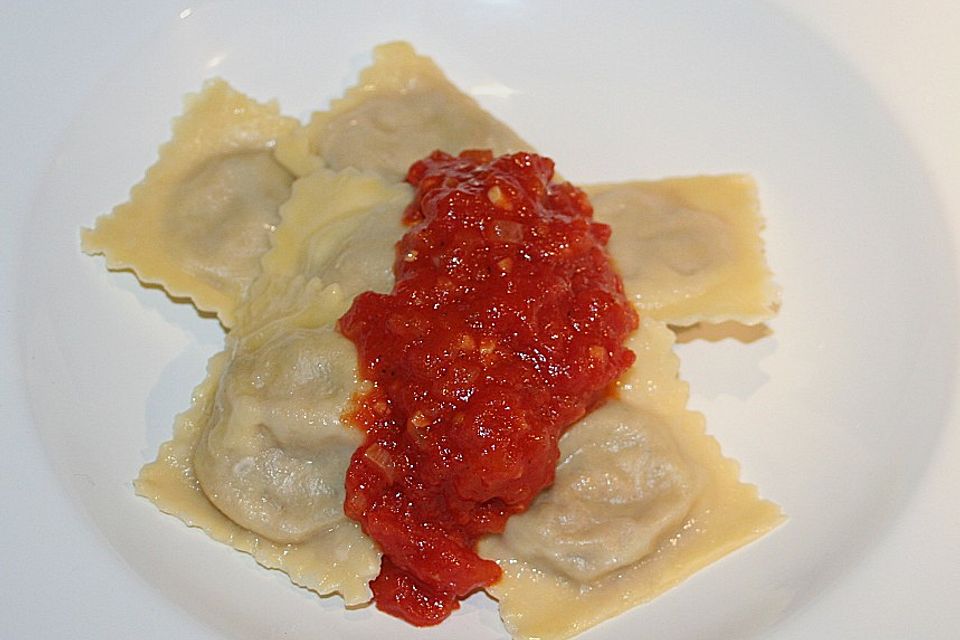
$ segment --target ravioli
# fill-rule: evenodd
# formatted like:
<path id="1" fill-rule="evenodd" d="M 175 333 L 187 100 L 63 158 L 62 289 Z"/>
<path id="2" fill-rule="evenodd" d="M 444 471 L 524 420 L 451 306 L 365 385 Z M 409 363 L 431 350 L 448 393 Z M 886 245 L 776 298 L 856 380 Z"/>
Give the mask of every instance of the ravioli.
<path id="1" fill-rule="evenodd" d="M 276 104 L 261 104 L 233 90 L 225 81 L 215 80 L 206 83 L 201 93 L 187 97 L 185 113 L 175 121 L 173 139 L 160 149 L 158 161 L 147 171 L 144 180 L 132 189 L 130 200 L 98 219 L 94 228 L 82 231 L 82 248 L 89 254 L 104 254 L 109 269 L 132 269 L 142 282 L 161 285 L 172 297 L 189 297 L 199 310 L 216 313 L 226 327 L 231 326 L 235 307 L 259 271 L 259 259 L 269 246 L 269 233 L 279 221 L 278 206 L 288 199 L 293 176 L 271 155 L 275 140 L 300 125 L 296 120 L 280 115 Z"/>
<path id="2" fill-rule="evenodd" d="M 230 359 L 230 352 L 223 352 L 210 359 L 207 378 L 194 390 L 192 407 L 176 419 L 173 439 L 162 445 L 156 461 L 145 466 L 135 483 L 137 493 L 151 500 L 162 511 L 175 516 L 188 525 L 201 528 L 213 539 L 250 554 L 263 566 L 285 571 L 293 582 L 321 594 L 340 593 L 348 606 L 368 602 L 371 594 L 363 576 L 374 577 L 379 570 L 379 553 L 374 544 L 362 534 L 358 525 L 339 514 L 298 543 L 285 543 L 259 534 L 238 524 L 214 506 L 201 489 L 194 467 L 195 451 L 216 410 L 218 384 Z"/>
<path id="3" fill-rule="evenodd" d="M 498 600 L 502 619 L 513 637 L 547 640 L 566 639 L 664 592 L 708 564 L 763 535 L 783 520 L 778 506 L 758 498 L 755 486 L 740 483 L 738 463 L 723 457 L 715 439 L 705 434 L 703 416 L 686 409 L 688 386 L 677 378 L 679 361 L 672 351 L 674 335 L 663 323 L 647 318 L 627 344 L 637 353 L 637 361 L 619 382 L 619 399 L 613 400 L 572 427 L 560 441 L 561 456 L 554 485 L 540 495 L 528 511 L 511 518 L 502 534 L 481 540 L 479 554 L 499 562 L 504 577 L 487 591 Z"/>
<path id="4" fill-rule="evenodd" d="M 302 543 L 343 518 L 345 463 L 362 440 L 362 433 L 343 427 L 339 419 L 356 382 L 356 354 L 330 324 L 319 327 L 272 327 L 270 338 L 252 348 L 240 343 L 220 380 L 215 403 L 194 454 L 194 470 L 200 485 L 209 499 L 234 522 L 255 533 L 279 543 Z"/>
<path id="5" fill-rule="evenodd" d="M 175 297 L 190 297 L 200 310 L 216 312 L 229 332 L 225 350 L 210 360 L 207 379 L 195 390 L 192 408 L 177 418 L 173 437 L 136 480 L 137 491 L 168 512 L 321 594 L 340 593 L 349 606 L 370 601 L 369 581 L 379 573 L 380 550 L 343 512 L 344 473 L 362 435 L 339 419 L 358 386 L 354 346 L 333 329 L 355 295 L 366 290 L 388 292 L 393 284 L 394 246 L 406 230 L 400 219 L 412 191 L 400 181 L 410 163 L 435 149 L 492 148 L 496 154 L 531 147 L 457 90 L 431 61 L 402 42 L 376 48 L 374 65 L 361 73 L 360 82 L 304 127 L 214 80 L 188 102 L 186 113 L 175 123 L 174 136 L 127 203 L 83 233 L 84 251 L 105 254 L 109 268 L 132 268 L 142 281 L 159 284 Z M 738 479 L 738 464 L 723 457 L 715 440 L 704 433 L 703 417 L 686 409 L 687 385 L 679 381 L 669 325 L 732 321 L 754 324 L 773 316 L 780 298 L 764 259 L 755 186 L 746 176 L 716 176 L 586 187 L 598 219 L 614 229 L 608 249 L 624 276 L 625 290 L 646 320 L 630 342 L 638 361 L 619 382 L 619 395 L 564 434 L 555 484 L 499 535 L 481 540 L 479 553 L 501 564 L 504 579 L 489 589 L 512 636 L 564 639 L 659 594 L 707 564 L 765 533 L 782 519 L 779 509 Z"/>
<path id="6" fill-rule="evenodd" d="M 303 175 L 320 166 L 336 169 L 351 167 L 373 170 L 388 179 L 401 180 L 412 163 L 435 150 L 457 153 L 468 148 L 492 149 L 495 155 L 533 149 L 516 134 L 482 109 L 474 100 L 457 89 L 430 58 L 418 55 L 407 42 L 393 42 L 374 48 L 374 64 L 361 72 L 358 83 L 332 104 L 329 110 L 314 113 L 307 126 L 280 140 L 277 147 L 277 158 L 297 175 Z"/>
<path id="7" fill-rule="evenodd" d="M 615 229 L 608 249 L 617 261 L 634 304 L 646 314 L 675 326 L 732 321 L 754 325 L 773 316 L 780 297 L 767 268 L 759 234 L 762 229 L 754 182 L 747 176 L 729 175 L 584 186 L 594 206 L 596 218 Z M 84 236 L 85 251 L 106 253 L 113 268 L 131 268 L 139 274 L 156 272 L 158 263 L 166 278 L 140 278 L 163 285 L 175 297 L 190 297 L 200 310 L 216 311 L 227 328 L 234 322 L 232 313 L 258 270 L 257 259 L 269 246 L 269 236 L 276 223 L 276 206 L 286 198 L 278 184 L 289 177 L 263 153 L 224 157 L 185 181 L 164 216 L 167 224 L 142 229 L 130 214 L 121 218 L 127 222 L 118 233 L 111 229 L 126 204 Z M 276 157 L 301 176 L 317 167 L 370 169 L 388 180 L 401 180 L 410 164 L 435 149 L 493 148 L 495 153 L 532 148 L 449 82 L 431 59 L 418 55 L 407 43 L 395 42 L 375 48 L 375 63 L 361 73 L 360 81 L 326 111 L 314 113 L 306 128 L 286 126 L 276 148 Z M 214 103 L 223 95 L 244 99 L 219 80 L 203 93 Z M 127 251 L 126 245 L 149 234 L 157 241 L 142 247 Z M 225 126 L 208 132 L 210 137 L 237 133 Z M 375 237 L 388 241 L 382 228 L 370 228 Z M 395 228 L 392 242 L 399 240 L 403 229 Z M 168 147 L 178 146 L 177 135 Z M 351 268 L 342 272 L 349 279 Z"/>
<path id="8" fill-rule="evenodd" d="M 305 311 L 296 293 L 303 287 L 335 285 L 347 302 L 344 311 L 354 296 L 364 290 L 388 291 L 393 284 L 394 245 L 405 229 L 401 215 L 413 193 L 408 184 L 388 182 L 376 174 L 351 169 L 338 172 L 321 169 L 296 181 L 291 198 L 281 209 L 283 221 L 273 236 L 271 250 L 262 257 L 263 275 L 252 285 L 248 298 L 238 311 L 238 332 L 249 333 L 258 325 Z"/>
<path id="9" fill-rule="evenodd" d="M 779 293 L 766 264 L 761 236 L 762 226 L 754 179 L 741 175 L 729 175 L 665 179 L 660 181 L 585 186 L 597 220 L 610 225 L 613 231 L 608 249 L 617 264 L 624 281 L 625 290 L 641 313 L 676 326 L 687 326 L 703 321 L 714 323 L 733 321 L 745 324 L 756 324 L 772 318 L 779 303 Z"/>
<path id="10" fill-rule="evenodd" d="M 362 435 L 339 421 L 357 382 L 353 346 L 332 327 L 357 293 L 365 290 L 388 291 L 392 285 L 393 246 L 404 230 L 400 213 L 410 197 L 410 188 L 352 170 L 336 173 L 322 169 L 295 182 L 292 198 L 281 209 L 282 220 L 247 300 L 237 309 L 237 325 L 228 337 L 228 350 L 212 360 L 210 377 L 197 391 L 194 407 L 178 420 L 174 441 L 164 446 L 157 461 L 144 469 L 136 488 L 163 509 L 242 551 L 251 552 L 263 565 L 289 572 L 293 581 L 323 593 L 340 592 L 349 605 L 369 600 L 368 583 L 379 571 L 379 550 L 342 511 L 345 468 Z M 777 507 L 757 500 L 754 489 L 737 483 L 736 464 L 722 459 L 714 441 L 703 434 L 702 418 L 685 410 L 686 386 L 677 380 L 670 331 L 650 318 L 631 341 L 639 361 L 621 381 L 621 396 L 573 426 L 563 438 L 556 483 L 525 514 L 512 518 L 504 534 L 482 541 L 480 552 L 503 564 L 505 579 L 489 591 L 501 601 L 505 622 L 517 636 L 565 637 L 659 593 L 719 556 L 748 541 L 778 521 Z M 750 536 L 720 520 L 706 542 L 697 538 L 679 548 L 689 554 L 659 562 L 665 539 L 717 505 L 723 499 L 742 511 L 754 510 L 752 525 L 728 504 L 722 512 L 749 524 Z M 553 600 L 578 593 L 561 614 L 546 616 L 557 629 L 544 631 L 529 621 L 541 607 L 540 596 Z M 523 582 L 528 575 L 537 575 L 536 589 Z"/>
<path id="11" fill-rule="evenodd" d="M 410 196 L 410 188 L 351 170 L 337 174 L 322 170 L 295 183 L 291 199 L 281 210 L 282 223 L 262 261 L 263 270 L 237 314 L 240 321 L 227 338 L 227 349 L 211 361 L 208 379 L 195 391 L 193 407 L 178 419 L 173 441 L 163 445 L 157 461 L 144 467 L 136 486 L 139 493 L 190 525 L 201 527 L 214 538 L 252 554 L 261 564 L 288 572 L 293 581 L 323 594 L 339 592 L 349 606 L 370 601 L 369 582 L 379 573 L 379 550 L 343 512 L 345 470 L 363 435 L 340 420 L 357 383 L 354 346 L 333 328 L 357 292 L 369 289 L 385 290 L 392 286 L 392 250 L 384 245 L 363 255 L 350 252 L 376 229 L 400 227 L 401 212 Z M 340 282 L 345 266 L 341 260 L 353 258 L 352 291 L 348 296 Z"/>

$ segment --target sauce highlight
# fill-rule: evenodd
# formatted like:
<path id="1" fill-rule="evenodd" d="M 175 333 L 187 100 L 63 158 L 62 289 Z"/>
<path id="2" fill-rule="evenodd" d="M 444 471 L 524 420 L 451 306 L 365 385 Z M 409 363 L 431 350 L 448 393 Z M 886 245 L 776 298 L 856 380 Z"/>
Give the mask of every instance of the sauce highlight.
<path id="1" fill-rule="evenodd" d="M 407 179 L 417 190 L 404 218 L 411 227 L 397 246 L 394 290 L 389 294 L 361 293 L 339 323 L 340 332 L 356 344 L 364 386 L 348 419 L 366 432 L 366 439 L 353 455 L 347 474 L 345 510 L 383 550 L 381 572 L 371 585 L 378 608 L 418 626 L 437 624 L 458 607 L 458 600 L 500 578 L 499 566 L 476 555 L 475 542 L 484 535 L 502 531 L 509 516 L 521 512 L 553 481 L 560 437 L 567 428 L 605 400 L 614 380 L 633 363 L 635 355 L 622 344 L 639 322 L 605 250 L 611 229 L 592 220 L 592 209 L 584 193 L 567 183 L 552 183 L 553 161 L 527 152 L 493 158 L 490 151 L 464 151 L 458 158 L 438 151 L 411 166 Z"/>

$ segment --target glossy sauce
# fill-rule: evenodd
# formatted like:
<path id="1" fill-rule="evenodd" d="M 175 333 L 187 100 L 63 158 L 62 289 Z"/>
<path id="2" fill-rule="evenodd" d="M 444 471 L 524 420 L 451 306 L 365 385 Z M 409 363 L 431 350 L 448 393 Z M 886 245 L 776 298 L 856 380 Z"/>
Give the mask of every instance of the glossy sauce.
<path id="1" fill-rule="evenodd" d="M 378 608 L 418 625 L 437 624 L 456 609 L 460 598 L 500 578 L 499 566 L 475 554 L 475 542 L 483 535 L 502 531 L 509 516 L 522 511 L 553 481 L 560 437 L 567 428 L 604 400 L 613 382 L 635 359 L 622 342 L 639 323 L 605 250 L 611 229 L 594 221 L 586 195 L 568 183 L 552 184 L 553 161 L 527 152 L 494 158 L 489 151 L 468 151 L 455 158 L 439 151 L 411 166 L 407 179 L 417 190 L 404 216 L 411 228 L 398 245 L 394 289 L 390 294 L 362 293 L 340 321 L 340 331 L 357 345 L 364 387 L 349 418 L 368 435 L 353 456 L 347 473 L 345 509 L 384 550 L 381 573 L 371 584 Z"/>

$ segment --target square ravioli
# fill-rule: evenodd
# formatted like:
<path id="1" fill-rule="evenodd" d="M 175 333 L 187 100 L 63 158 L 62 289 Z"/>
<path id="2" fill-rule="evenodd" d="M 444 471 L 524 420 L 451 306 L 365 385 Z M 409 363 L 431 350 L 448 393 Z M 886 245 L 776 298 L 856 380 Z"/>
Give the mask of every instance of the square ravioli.
<path id="1" fill-rule="evenodd" d="M 380 570 L 377 546 L 342 512 L 344 473 L 361 434 L 340 423 L 340 416 L 357 387 L 354 349 L 332 326 L 354 295 L 364 290 L 389 291 L 395 242 L 404 230 L 399 216 L 410 196 L 410 188 L 350 170 L 337 173 L 320 170 L 295 182 L 292 199 L 281 208 L 282 221 L 263 260 L 263 271 L 237 313 L 238 323 L 228 337 L 228 349 L 211 361 L 209 378 L 196 392 L 194 406 L 178 420 L 175 438 L 142 473 L 136 488 L 161 508 L 242 551 L 252 553 L 261 564 L 288 572 L 292 580 L 322 593 L 340 592 L 349 605 L 369 601 L 368 583 Z M 781 521 L 778 507 L 757 498 L 755 487 L 739 483 L 737 464 L 722 457 L 715 441 L 704 433 L 702 417 L 685 409 L 687 386 L 678 380 L 672 331 L 650 318 L 629 342 L 639 361 L 620 379 L 620 397 L 573 425 L 561 441 L 561 459 L 554 485 L 540 496 L 528 512 L 511 519 L 504 533 L 481 541 L 480 553 L 500 563 L 505 577 L 488 591 L 500 601 L 504 620 L 515 637 L 564 638 L 659 594 L 705 565 L 757 537 Z M 544 601 L 559 603 L 541 617 Z"/>
<path id="2" fill-rule="evenodd" d="M 675 326 L 732 321 L 755 325 L 774 316 L 780 294 L 767 267 L 760 233 L 763 227 L 754 181 L 747 175 L 689 177 L 584 186 L 599 220 L 615 229 L 608 249 L 617 262 L 634 303 L 646 314 Z M 149 196 L 121 206 L 84 235 L 85 251 L 106 253 L 110 268 L 132 268 L 143 281 L 161 284 L 172 296 L 190 298 L 200 310 L 217 312 L 226 328 L 234 322 L 233 313 L 256 274 L 258 257 L 266 250 L 277 219 L 276 208 L 285 197 L 276 180 L 289 181 L 271 165 L 260 179 L 252 179 L 253 159 L 241 162 L 228 157 L 217 171 L 221 179 L 184 178 L 193 207 L 156 207 L 157 198 Z M 482 110 L 473 99 L 458 90 L 429 58 L 417 54 L 409 44 L 397 42 L 375 48 L 375 63 L 361 72 L 360 81 L 326 111 L 314 113 L 309 124 L 301 129 L 285 118 L 275 155 L 298 176 L 320 166 L 374 170 L 388 180 L 401 180 L 410 164 L 435 149 L 492 148 L 496 153 L 532 148 L 508 127 Z M 276 118 L 275 108 L 257 105 L 218 80 L 197 97 L 182 119 L 204 127 L 211 148 L 226 147 L 248 127 L 259 123 L 265 108 Z M 216 114 L 239 100 L 247 102 L 246 115 L 235 122 Z M 404 120 L 403 126 L 384 126 L 379 113 L 390 113 Z M 177 132 L 162 156 L 183 145 Z M 266 166 L 269 161 L 258 155 L 255 161 Z M 222 117 L 216 125 L 205 124 L 215 117 Z M 189 163 L 177 161 L 182 171 Z M 269 147 L 273 138 L 260 140 Z"/>
<path id="3" fill-rule="evenodd" d="M 277 138 L 299 126 L 297 120 L 280 115 L 276 104 L 261 104 L 234 90 L 222 80 L 212 80 L 197 95 L 187 96 L 185 113 L 174 122 L 173 138 L 160 148 L 158 161 L 147 170 L 144 180 L 132 189 L 130 200 L 98 219 L 93 229 L 83 230 L 82 245 L 84 252 L 104 255 L 109 269 L 131 269 L 142 282 L 161 285 L 173 298 L 190 298 L 200 311 L 216 313 L 226 327 L 232 325 L 234 308 L 259 271 L 259 259 L 269 246 L 269 231 L 279 222 L 278 206 L 288 199 L 293 176 L 273 158 L 272 148 Z"/>
<path id="4" fill-rule="evenodd" d="M 761 235 L 763 226 L 754 180 L 747 175 L 728 175 L 676 178 L 654 181 L 584 186 L 592 202 L 597 220 L 610 225 L 613 231 L 608 249 L 623 277 L 625 290 L 642 313 L 672 325 L 687 326 L 700 322 L 719 323 L 731 321 L 755 325 L 774 317 L 780 294 L 767 267 Z"/>
<path id="5" fill-rule="evenodd" d="M 531 148 L 448 81 L 436 65 L 403 42 L 379 46 L 357 85 L 304 126 L 214 80 L 189 100 L 158 160 L 125 203 L 82 234 L 84 251 L 105 254 L 110 269 L 133 269 L 142 281 L 161 285 L 174 297 L 189 297 L 200 310 L 216 312 L 229 332 L 224 351 L 210 359 L 207 378 L 196 388 L 191 408 L 177 418 L 173 438 L 142 471 L 135 488 L 160 508 L 321 594 L 339 593 L 349 606 L 370 602 L 370 583 L 380 572 L 381 549 L 344 512 L 345 474 L 363 434 L 341 418 L 366 383 L 358 377 L 356 348 L 335 327 L 358 293 L 391 291 L 397 243 L 409 228 L 401 220 L 413 190 L 401 180 L 412 162 L 436 149 L 492 148 L 495 154 Z M 779 509 L 739 479 L 739 468 L 704 431 L 703 417 L 686 409 L 687 385 L 678 379 L 673 333 L 666 326 L 733 321 L 752 325 L 773 317 L 780 299 L 764 257 L 755 184 L 747 176 L 705 176 L 583 187 L 592 200 L 595 219 L 613 229 L 607 251 L 622 273 L 625 292 L 644 320 L 627 344 L 638 360 L 618 381 L 618 395 L 571 426 L 562 437 L 555 482 L 524 513 L 511 517 L 504 532 L 481 539 L 478 553 L 500 565 L 504 577 L 486 591 L 498 600 L 506 628 L 516 638 L 567 638 L 663 592 L 704 566 L 769 531 L 783 519 Z"/>
<path id="6" fill-rule="evenodd" d="M 315 112 L 307 125 L 280 140 L 277 149 L 277 158 L 296 174 L 303 175 L 322 165 L 335 170 L 351 167 L 373 170 L 390 179 L 403 179 L 412 163 L 438 149 L 455 154 L 467 148 L 492 149 L 496 155 L 533 148 L 508 127 L 483 110 L 475 100 L 457 89 L 430 58 L 418 55 L 407 42 L 393 42 L 374 48 L 374 64 L 362 71 L 358 83 L 330 105 L 330 110 Z"/>
<path id="7" fill-rule="evenodd" d="M 722 456 L 718 442 L 705 433 L 703 416 L 686 408 L 689 387 L 678 378 L 679 360 L 672 350 L 675 335 L 663 324 L 648 318 L 628 342 L 638 359 L 618 383 L 620 395 L 584 418 L 564 435 L 560 443 L 561 455 L 554 484 L 537 498 L 529 510 L 510 519 L 504 533 L 481 540 L 480 555 L 497 561 L 504 573 L 501 581 L 487 589 L 499 602 L 502 619 L 514 638 L 557 640 L 567 638 L 659 595 L 710 563 L 763 535 L 784 520 L 779 507 L 758 497 L 756 487 L 740 482 L 738 463 Z"/>
<path id="8" fill-rule="evenodd" d="M 363 435 L 340 420 L 357 384 L 356 355 L 352 344 L 335 331 L 335 323 L 359 291 L 391 287 L 392 244 L 375 241 L 376 233 L 400 227 L 400 214 L 409 196 L 409 188 L 350 170 L 337 174 L 322 170 L 295 183 L 292 199 L 281 208 L 282 227 L 273 237 L 273 248 L 262 258 L 263 269 L 244 304 L 237 311 L 240 322 L 228 335 L 226 349 L 211 360 L 207 378 L 194 393 L 193 406 L 178 418 L 173 440 L 163 445 L 156 461 L 145 466 L 136 484 L 137 492 L 189 525 L 201 528 L 215 539 L 253 555 L 260 564 L 287 572 L 293 581 L 323 595 L 338 592 L 350 606 L 370 601 L 369 581 L 379 573 L 380 551 L 343 512 L 344 475 L 351 456 Z M 368 249 L 357 254 L 360 244 Z"/>
<path id="9" fill-rule="evenodd" d="M 156 461 L 145 465 L 134 484 L 138 494 L 149 499 L 162 511 L 181 519 L 186 525 L 202 529 L 213 539 L 250 554 L 263 566 L 287 573 L 292 581 L 321 595 L 340 593 L 348 606 L 369 602 L 370 594 L 367 582 L 379 572 L 379 553 L 375 546 L 360 530 L 358 524 L 341 517 L 329 517 L 308 537 L 298 542 L 280 542 L 239 524 L 217 508 L 202 490 L 195 469 L 196 450 L 217 411 L 219 385 L 230 360 L 230 354 L 224 351 L 209 361 L 207 378 L 193 391 L 192 406 L 175 420 L 173 439 L 161 445 Z"/>

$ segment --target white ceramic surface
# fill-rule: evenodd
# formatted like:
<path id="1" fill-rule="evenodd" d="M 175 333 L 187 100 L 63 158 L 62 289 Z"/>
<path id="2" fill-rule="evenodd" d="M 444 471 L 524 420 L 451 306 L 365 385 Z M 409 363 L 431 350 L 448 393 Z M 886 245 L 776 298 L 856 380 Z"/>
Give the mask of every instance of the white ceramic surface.
<path id="1" fill-rule="evenodd" d="M 302 117 L 348 87 L 377 42 L 404 37 L 435 58 L 451 77 L 556 161 L 563 174 L 577 182 L 744 170 L 757 176 L 768 219 L 767 248 L 786 300 L 771 337 L 746 345 L 729 341 L 682 344 L 683 374 L 727 453 L 742 461 L 744 476 L 784 507 L 791 520 L 767 538 L 719 562 L 660 599 L 585 634 L 586 638 L 953 638 L 960 619 L 949 594 L 960 592 L 957 502 L 951 490 L 960 483 L 957 415 L 958 295 L 953 239 L 960 225 L 960 167 L 951 152 L 960 142 L 950 102 L 960 97 L 957 48 L 947 36 L 960 26 L 960 13 L 945 2 L 908 3 L 695 2 L 607 3 L 597 7 L 513 1 L 360 4 L 151 2 L 141 6 L 112 0 L 92 6 L 64 1 L 2 10 L 0 52 L 3 92 L 0 263 L 0 404 L 8 418 L 3 430 L 0 638 L 379 638 L 502 638 L 493 603 L 477 596 L 441 628 L 419 631 L 369 609 L 344 613 L 338 599 L 320 599 L 161 513 L 132 493 L 131 480 L 164 439 L 223 337 L 217 324 L 79 253 L 78 228 L 123 199 L 164 142 L 183 95 L 215 74 L 259 98 L 277 97 L 286 111 Z"/>

